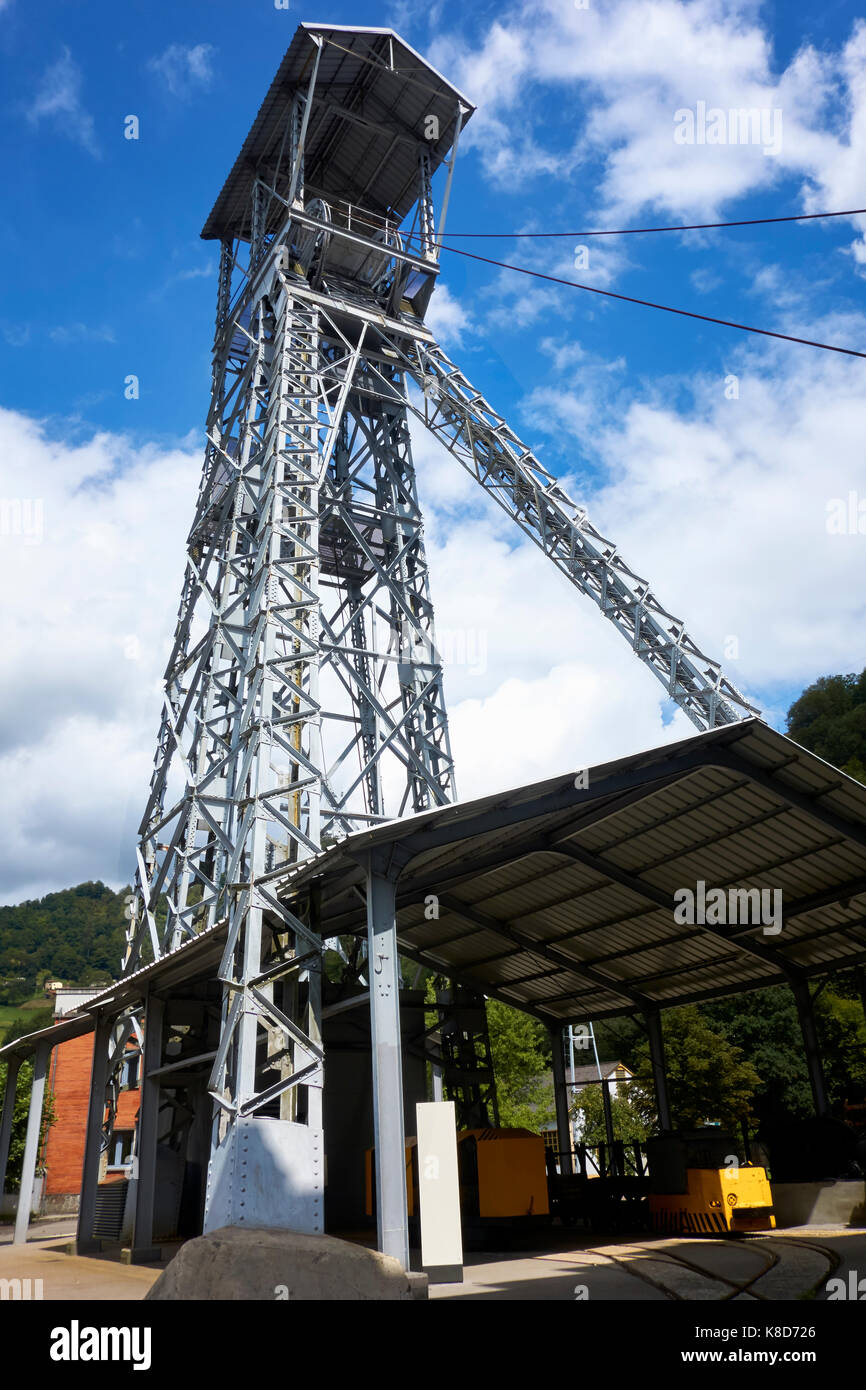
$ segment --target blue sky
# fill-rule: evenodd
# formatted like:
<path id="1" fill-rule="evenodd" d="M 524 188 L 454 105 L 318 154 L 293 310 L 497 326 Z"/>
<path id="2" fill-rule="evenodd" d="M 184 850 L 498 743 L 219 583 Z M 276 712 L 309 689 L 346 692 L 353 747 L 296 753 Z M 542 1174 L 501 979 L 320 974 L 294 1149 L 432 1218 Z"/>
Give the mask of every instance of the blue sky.
<path id="1" fill-rule="evenodd" d="M 27 788 L 28 843 L 56 815 L 57 777 L 66 809 L 37 856 L 21 841 L 0 864 L 0 894 L 12 898 L 84 877 L 121 878 L 143 797 L 158 709 L 158 676 L 172 624 L 208 398 L 216 249 L 198 234 L 300 19 L 393 26 L 479 104 L 462 143 L 449 219 L 450 231 L 549 230 L 756 217 L 866 205 L 866 31 L 855 3 L 770 5 L 744 0 L 534 0 L 513 4 L 334 4 L 312 12 L 265 2 L 75 4 L 0 0 L 0 147 L 6 196 L 0 226 L 0 396 L 3 498 L 44 498 L 45 530 L 35 545 L 0 544 L 0 571 L 7 594 L 0 772 Z M 448 351 L 574 493 L 660 596 L 778 725 L 791 698 L 819 674 L 863 667 L 863 535 L 828 536 L 824 514 L 835 497 L 865 497 L 863 363 L 533 282 L 447 254 L 430 316 Z M 516 538 L 425 441 L 417 441 L 419 482 L 427 508 L 441 627 L 465 622 L 467 564 L 478 559 L 469 618 L 490 652 L 484 673 L 456 669 L 448 684 L 464 796 L 688 732 L 616 636 Z M 589 265 L 575 268 L 578 240 L 463 242 L 471 250 L 643 298 L 866 350 L 865 218 L 831 222 L 587 242 Z M 673 139 L 676 112 L 699 104 L 780 111 L 780 146 L 680 146 Z M 530 753 L 505 757 L 510 722 L 542 708 L 557 727 Z M 94 768 L 91 805 L 70 790 L 83 760 Z M 140 139 L 123 138 L 128 115 L 139 118 Z M 128 375 L 139 377 L 140 399 L 124 397 Z"/>
<path id="2" fill-rule="evenodd" d="M 296 6 L 282 11 L 263 1 L 238 7 L 234 0 L 182 4 L 44 3 L 36 10 L 17 0 L 0 7 L 3 107 L 2 144 L 10 211 L 0 224 L 0 250 L 7 268 L 0 310 L 4 402 L 61 421 L 172 440 L 200 427 L 206 405 L 216 250 L 198 234 L 299 19 L 310 17 Z M 804 228 L 746 229 L 703 237 L 659 237 L 615 243 L 626 264 L 615 280 L 619 291 L 773 328 L 780 316 L 772 297 L 754 292 L 755 268 L 771 263 L 803 282 L 821 281 L 822 306 L 860 307 L 865 287 L 841 253 L 851 241 L 850 224 Z M 511 120 L 531 122 L 545 151 L 573 161 L 570 177 L 522 168 L 519 181 L 486 179 L 479 148 L 465 150 L 455 187 L 449 222 L 453 231 L 532 227 L 559 229 L 597 225 L 606 147 L 579 148 L 597 91 L 581 83 L 548 86 L 527 82 Z M 586 350 L 608 358 L 625 352 L 633 385 L 679 371 L 686 354 L 710 370 L 723 370 L 737 344 L 737 334 L 567 292 L 558 301 L 568 329 L 579 334 Z M 336 3 L 327 10 L 336 23 L 396 24 L 422 52 L 440 40 L 476 48 L 503 13 L 501 5 L 392 6 Z M 550 364 L 537 350 L 538 324 L 466 349 L 495 400 L 544 382 Z M 805 41 L 836 48 L 848 37 L 859 6 L 840 3 L 817 15 L 812 5 L 764 6 L 779 71 Z M 800 210 L 801 175 L 779 173 L 771 185 L 717 204 L 723 216 L 759 216 Z M 497 272 L 446 256 L 446 284 L 466 305 L 482 304 Z M 540 268 L 567 260 L 574 247 L 505 241 L 469 248 Z M 131 371 L 140 377 L 141 397 L 134 405 L 124 399 L 123 380 Z M 139 116 L 140 140 L 124 139 L 124 117 Z M 671 213 L 662 202 L 647 202 L 643 213 Z M 715 283 L 700 293 L 690 279 L 695 274 Z M 471 66 L 462 79 L 472 98 Z"/>

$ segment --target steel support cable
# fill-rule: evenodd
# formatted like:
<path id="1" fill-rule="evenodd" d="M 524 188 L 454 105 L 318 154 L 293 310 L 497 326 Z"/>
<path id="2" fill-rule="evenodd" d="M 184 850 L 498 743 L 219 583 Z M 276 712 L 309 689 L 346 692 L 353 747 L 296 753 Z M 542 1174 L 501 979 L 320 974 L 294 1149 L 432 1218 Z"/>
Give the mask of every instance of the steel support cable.
<path id="1" fill-rule="evenodd" d="M 442 249 L 495 267 L 505 269 L 556 284 L 581 290 L 634 305 L 650 308 L 754 334 L 851 356 L 866 359 L 865 352 L 769 330 L 634 297 L 573 281 L 521 266 L 493 259 L 452 246 L 440 244 Z"/>
<path id="2" fill-rule="evenodd" d="M 573 237 L 599 237 L 731 228 L 737 227 L 766 225 L 866 215 L 866 208 L 848 210 L 713 222 L 698 224 L 685 224 L 615 229 L 542 232 L 533 231 L 487 232 L 448 232 L 449 237 L 495 239 L 519 238 L 530 239 Z"/>

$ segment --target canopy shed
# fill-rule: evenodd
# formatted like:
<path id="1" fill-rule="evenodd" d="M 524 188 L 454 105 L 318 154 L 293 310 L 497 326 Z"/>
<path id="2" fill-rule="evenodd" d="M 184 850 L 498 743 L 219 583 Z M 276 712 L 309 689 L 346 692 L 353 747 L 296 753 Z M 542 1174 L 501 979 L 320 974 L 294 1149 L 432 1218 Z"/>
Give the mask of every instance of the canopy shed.
<path id="1" fill-rule="evenodd" d="M 405 1181 L 400 1047 L 389 992 L 394 956 L 406 958 L 479 992 L 530 1012 L 558 1036 L 563 1025 L 633 1014 L 643 1017 L 650 1043 L 661 1126 L 671 1126 L 660 1016 L 664 1008 L 779 984 L 789 984 L 797 1002 L 816 1113 L 828 1110 L 809 987 L 819 976 L 866 961 L 866 787 L 754 718 L 664 746 L 512 790 L 393 821 L 349 836 L 293 869 L 264 877 L 258 887 L 290 904 L 300 894 L 317 904 L 311 925 L 325 938 L 366 934 L 375 1126 L 383 1157 L 376 1201 L 399 1235 Z M 96 1029 L 80 1232 L 86 1249 L 103 1119 L 108 1043 L 117 1017 L 137 1003 L 160 1017 L 166 1002 L 212 985 L 225 943 L 225 923 L 220 923 L 90 1000 L 82 1011 L 0 1049 L 15 1071 L 25 1056 L 36 1056 L 22 1193 L 32 1188 L 47 1061 L 52 1046 L 70 1036 Z M 154 1052 L 143 1068 L 156 1114 L 161 1090 L 178 1066 Z M 560 1048 L 553 1047 L 558 1114 L 563 1152 L 569 1131 Z M 12 1115 L 8 1100 L 0 1124 L 0 1167 L 3 1172 Z M 210 1067 L 213 1051 L 183 1061 L 184 1069 Z M 25 1239 L 30 1201 L 22 1194 L 18 1239 Z M 139 1164 L 140 1193 L 153 1188 L 154 1174 Z"/>

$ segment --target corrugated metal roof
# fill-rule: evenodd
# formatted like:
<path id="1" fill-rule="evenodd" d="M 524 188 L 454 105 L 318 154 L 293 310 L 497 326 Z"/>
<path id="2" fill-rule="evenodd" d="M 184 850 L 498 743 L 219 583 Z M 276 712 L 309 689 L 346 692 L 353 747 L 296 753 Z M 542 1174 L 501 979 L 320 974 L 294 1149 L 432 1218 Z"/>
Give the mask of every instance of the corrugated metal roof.
<path id="1" fill-rule="evenodd" d="M 433 171 L 443 162 L 453 142 L 459 105 L 465 109 L 464 122 L 476 108 L 392 30 L 306 23 L 299 26 L 201 234 L 204 240 L 236 235 L 248 240 L 250 195 L 256 170 L 275 167 L 293 97 L 299 89 L 306 92 L 316 53 L 315 36 L 323 40 L 312 110 L 305 148 L 305 184 L 308 192 L 335 201 L 344 200 L 399 223 L 416 201 L 419 150 L 429 151 Z M 425 139 L 425 124 L 431 115 L 438 121 L 439 138 Z M 275 182 L 278 193 L 286 195 L 285 157 Z M 272 231 L 285 215 L 280 204 L 274 204 Z"/>
<path id="2" fill-rule="evenodd" d="M 806 978 L 866 959 L 866 788 L 756 719 L 751 719 L 589 770 L 588 789 L 576 789 L 574 773 L 480 800 L 443 808 L 359 833 L 295 871 L 284 892 L 315 876 L 322 886 L 323 934 L 365 931 L 364 862 L 369 853 L 404 862 L 397 884 L 399 944 L 404 955 L 555 1023 L 603 1018 Z M 723 925 L 676 922 L 674 893 L 702 881 L 710 888 L 778 890 L 782 896 L 782 931 L 767 934 L 762 923 Z M 438 900 L 439 919 L 425 916 L 425 898 Z"/>
<path id="3" fill-rule="evenodd" d="M 151 962 L 130 973 L 89 999 L 81 1009 L 46 1028 L 16 1039 L 0 1048 L 0 1060 L 15 1055 L 23 1057 L 32 1054 L 41 1042 L 48 1042 L 53 1047 L 64 1041 L 93 1031 L 100 1013 L 117 1014 L 144 998 L 151 983 L 157 983 L 162 989 L 200 973 L 205 968 L 214 967 L 220 958 L 226 935 L 226 923 L 218 924 L 187 941 L 155 962 Z"/>
<path id="4" fill-rule="evenodd" d="M 811 977 L 866 960 L 866 788 L 755 718 L 589 769 L 587 788 L 575 788 L 575 773 L 383 824 L 349 837 L 274 881 L 286 898 L 314 878 L 321 886 L 323 936 L 366 931 L 365 865 L 370 855 L 402 867 L 397 881 L 398 939 L 403 955 L 536 1015 L 552 1026 L 669 1006 Z M 39 1039 L 60 1040 L 92 1028 L 97 1011 L 143 998 L 149 984 L 160 989 L 215 968 L 226 929 L 220 925 L 95 997 L 82 1014 L 8 1045 L 0 1054 L 31 1052 Z M 676 922 L 673 893 L 702 879 L 708 888 L 765 888 L 782 892 L 783 920 L 779 935 L 765 935 L 761 925 L 716 926 Z M 438 919 L 424 911 L 432 895 L 439 903 Z"/>

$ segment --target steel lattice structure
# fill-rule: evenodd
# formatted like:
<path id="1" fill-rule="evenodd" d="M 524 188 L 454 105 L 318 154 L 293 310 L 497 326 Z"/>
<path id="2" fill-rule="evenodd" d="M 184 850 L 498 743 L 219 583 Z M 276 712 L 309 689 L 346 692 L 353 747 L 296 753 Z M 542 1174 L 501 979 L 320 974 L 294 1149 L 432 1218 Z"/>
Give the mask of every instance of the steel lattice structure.
<path id="1" fill-rule="evenodd" d="M 234 1222 L 248 1164 L 266 1173 L 316 1171 L 321 1147 L 321 946 L 312 898 L 286 905 L 277 890 L 288 869 L 356 828 L 452 801 L 455 783 L 409 427 L 410 417 L 423 423 L 580 591 L 590 597 L 700 729 L 734 721 L 750 710 L 748 704 L 531 452 L 438 346 L 423 320 L 439 271 L 439 249 L 461 127 L 474 108 L 392 32 L 302 25 L 202 234 L 221 243 L 211 402 L 205 456 L 175 634 L 165 678 L 162 720 L 138 852 L 138 906 L 129 925 L 126 974 L 210 928 L 225 924 L 222 1020 L 208 1089 L 216 1105 L 205 1224 Z M 437 228 L 433 176 L 447 160 L 448 176 Z M 321 1229 L 313 1195 L 309 1229 Z"/>

